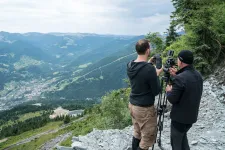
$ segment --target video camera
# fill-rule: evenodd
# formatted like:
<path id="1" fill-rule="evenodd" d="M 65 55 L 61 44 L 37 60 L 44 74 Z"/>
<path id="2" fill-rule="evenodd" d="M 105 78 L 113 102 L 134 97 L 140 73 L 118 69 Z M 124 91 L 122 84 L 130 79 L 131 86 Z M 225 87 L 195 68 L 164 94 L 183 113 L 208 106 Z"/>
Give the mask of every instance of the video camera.
<path id="1" fill-rule="evenodd" d="M 164 73 L 164 77 L 170 78 L 168 77 L 170 77 L 169 68 L 173 67 L 176 63 L 175 64 L 175 59 L 173 58 L 174 52 L 173 50 L 169 50 L 167 54 L 167 59 L 165 65 L 163 69 Z"/>
<path id="2" fill-rule="evenodd" d="M 169 50 L 167 54 L 167 59 L 165 64 L 163 68 L 164 73 L 164 77 L 168 78 L 170 77 L 169 68 L 173 67 L 175 65 L 175 61 L 173 57 L 174 53 L 174 52 L 173 50 Z M 153 56 L 153 60 L 152 63 L 155 64 L 157 69 L 160 69 L 162 66 L 162 61 L 161 56 L 160 54 L 156 54 Z"/>
<path id="3" fill-rule="evenodd" d="M 157 69 L 161 69 L 162 65 L 162 61 L 161 56 L 160 54 L 155 54 L 153 57 L 152 63 L 155 64 Z"/>

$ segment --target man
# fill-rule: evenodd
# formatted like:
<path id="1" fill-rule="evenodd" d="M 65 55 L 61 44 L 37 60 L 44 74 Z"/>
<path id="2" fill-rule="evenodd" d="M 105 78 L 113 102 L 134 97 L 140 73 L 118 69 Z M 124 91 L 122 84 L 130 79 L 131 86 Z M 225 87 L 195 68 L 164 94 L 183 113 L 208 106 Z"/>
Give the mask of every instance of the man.
<path id="1" fill-rule="evenodd" d="M 172 109 L 170 114 L 171 122 L 171 145 L 173 150 L 190 150 L 187 137 L 187 132 L 197 120 L 200 102 L 202 94 L 203 86 L 203 81 L 202 77 L 199 72 L 196 71 L 192 65 L 193 63 L 193 53 L 188 50 L 182 50 L 178 55 L 178 67 L 181 69 L 178 71 L 173 68 L 170 69 L 170 73 L 174 78 L 172 85 L 168 85 L 166 89 L 168 101 L 172 104 Z"/>
<path id="2" fill-rule="evenodd" d="M 157 122 L 157 115 L 154 106 L 155 96 L 161 91 L 160 87 L 159 80 L 157 76 L 162 72 L 162 69 L 156 69 L 152 64 L 147 62 L 147 60 L 150 54 L 150 46 L 148 41 L 144 39 L 137 41 L 136 45 L 137 59 L 132 61 L 127 64 L 127 74 L 129 78 L 131 85 L 130 101 L 129 105 L 130 113 L 132 117 L 133 127 L 134 125 L 134 131 L 132 143 L 132 150 L 146 150 L 154 144 L 156 136 Z"/>

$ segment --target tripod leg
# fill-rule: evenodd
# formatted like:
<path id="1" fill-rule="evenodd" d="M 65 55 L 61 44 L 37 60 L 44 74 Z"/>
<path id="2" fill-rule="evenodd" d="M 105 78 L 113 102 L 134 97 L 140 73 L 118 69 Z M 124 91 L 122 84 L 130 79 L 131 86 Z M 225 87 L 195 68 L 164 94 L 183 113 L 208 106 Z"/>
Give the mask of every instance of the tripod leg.
<path id="1" fill-rule="evenodd" d="M 163 127 L 164 115 L 167 103 L 166 95 L 166 91 L 164 92 L 161 91 L 159 95 L 159 97 L 157 107 L 157 113 L 158 117 L 157 126 L 156 141 L 154 142 L 157 142 L 159 147 L 162 149 L 161 137 L 163 129 Z M 161 84 L 161 88 L 163 88 L 164 82 L 164 81 L 162 77 Z M 154 144 L 152 147 L 152 150 L 154 150 Z M 166 87 L 167 85 L 167 80 L 166 82 Z M 163 95 L 163 99 L 162 97 Z M 157 137 L 158 135 L 158 139 Z"/>

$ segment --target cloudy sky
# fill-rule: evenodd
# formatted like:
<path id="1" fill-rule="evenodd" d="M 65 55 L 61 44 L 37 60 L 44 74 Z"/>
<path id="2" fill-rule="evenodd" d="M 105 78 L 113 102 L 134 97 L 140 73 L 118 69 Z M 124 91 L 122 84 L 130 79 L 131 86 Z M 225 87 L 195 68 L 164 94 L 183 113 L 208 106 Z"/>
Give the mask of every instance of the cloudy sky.
<path id="1" fill-rule="evenodd" d="M 21 33 L 28 32 L 41 32 L 45 33 L 50 32 L 73 32 L 90 33 L 109 34 L 132 35 L 136 35 L 145 34 L 149 32 L 159 32 L 163 33 L 168 27 L 170 19 L 170 14 L 174 9 L 170 0 L 0 0 L 0 31 L 17 32 Z"/>

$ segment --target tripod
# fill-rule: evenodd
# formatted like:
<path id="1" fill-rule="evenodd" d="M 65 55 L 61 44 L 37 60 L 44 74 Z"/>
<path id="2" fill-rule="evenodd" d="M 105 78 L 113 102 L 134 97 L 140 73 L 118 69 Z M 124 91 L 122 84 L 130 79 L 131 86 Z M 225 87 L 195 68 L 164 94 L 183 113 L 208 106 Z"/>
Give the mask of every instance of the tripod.
<path id="1" fill-rule="evenodd" d="M 158 115 L 157 120 L 158 120 L 157 122 L 157 126 L 156 139 L 155 143 L 157 142 L 159 147 L 161 148 L 159 149 L 163 149 L 161 143 L 161 136 L 163 129 L 164 116 L 167 105 L 167 100 L 168 102 L 166 95 L 166 91 L 165 89 L 163 94 L 162 90 L 163 91 L 162 89 L 159 95 L 157 106 L 157 117 Z M 165 73 L 165 74 L 161 79 L 161 87 L 163 90 L 164 83 L 165 85 L 166 86 L 167 86 L 170 80 L 170 75 Z M 154 144 L 152 147 L 152 150 L 154 150 Z"/>

